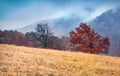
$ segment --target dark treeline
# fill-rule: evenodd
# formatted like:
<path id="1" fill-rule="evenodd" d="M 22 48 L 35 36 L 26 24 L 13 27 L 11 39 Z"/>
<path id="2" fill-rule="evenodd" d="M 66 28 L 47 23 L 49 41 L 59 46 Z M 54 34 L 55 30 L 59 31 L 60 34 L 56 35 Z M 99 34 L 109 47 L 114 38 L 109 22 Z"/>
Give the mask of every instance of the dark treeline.
<path id="1" fill-rule="evenodd" d="M 3 30 L 5 31 L 0 30 L 0 44 L 11 44 L 21 46 L 38 47 L 36 48 L 44 48 L 46 47 L 42 46 L 42 44 L 39 40 L 37 36 L 40 35 L 36 32 L 28 32 L 25 34 L 22 33 L 17 31 L 9 30 Z M 63 50 L 69 50 L 68 46 L 69 42 L 69 38 L 64 36 L 61 38 L 58 37 L 53 35 L 49 35 L 51 36 L 48 36 L 47 41 L 46 40 L 47 44 L 46 48 L 54 49 Z"/>
<path id="2" fill-rule="evenodd" d="M 71 31 L 70 33 L 70 37 L 66 37 L 64 36 L 60 38 L 56 36 L 55 37 L 53 33 L 52 32 L 52 31 L 48 25 L 49 24 L 37 24 L 36 28 L 34 29 L 37 31 L 33 32 L 28 32 L 24 34 L 19 32 L 10 30 L 9 31 L 7 30 L 3 30 L 5 31 L 0 30 L 0 43 L 5 44 L 12 44 L 21 46 L 25 46 L 41 48 L 45 48 L 61 50 L 69 50 L 80 51 L 90 53 L 97 53 L 95 54 L 102 53 L 108 53 L 108 51 L 110 44 L 108 37 L 103 37 L 94 31 L 94 29 L 91 29 L 87 24 L 83 23 L 82 23 L 74 30 L 76 31 Z"/>

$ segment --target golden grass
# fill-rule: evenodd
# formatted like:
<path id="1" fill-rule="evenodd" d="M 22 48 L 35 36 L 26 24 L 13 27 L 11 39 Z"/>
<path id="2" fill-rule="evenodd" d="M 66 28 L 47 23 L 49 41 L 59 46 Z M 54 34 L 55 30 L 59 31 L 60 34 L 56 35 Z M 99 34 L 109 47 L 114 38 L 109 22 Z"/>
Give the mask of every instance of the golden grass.
<path id="1" fill-rule="evenodd" d="M 46 49 L 41 49 L 24 47 L 9 45 L 0 44 L 0 76 L 120 76 L 120 58 L 115 57 L 103 56 L 90 54 L 80 53 L 71 52 L 65 51 L 61 51 Z"/>

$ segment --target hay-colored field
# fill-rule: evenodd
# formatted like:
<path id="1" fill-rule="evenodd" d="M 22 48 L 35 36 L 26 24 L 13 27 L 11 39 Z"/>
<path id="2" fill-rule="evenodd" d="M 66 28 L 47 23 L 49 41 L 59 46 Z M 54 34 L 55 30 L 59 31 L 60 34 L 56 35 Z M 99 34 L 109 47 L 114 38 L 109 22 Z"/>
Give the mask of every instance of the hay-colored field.
<path id="1" fill-rule="evenodd" d="M 65 51 L 61 51 L 46 49 L 40 49 L 34 48 L 24 47 L 9 45 L 0 44 L 0 76 L 120 76 L 120 58 L 115 57 L 103 56 L 90 54 L 80 53 L 71 52 Z"/>

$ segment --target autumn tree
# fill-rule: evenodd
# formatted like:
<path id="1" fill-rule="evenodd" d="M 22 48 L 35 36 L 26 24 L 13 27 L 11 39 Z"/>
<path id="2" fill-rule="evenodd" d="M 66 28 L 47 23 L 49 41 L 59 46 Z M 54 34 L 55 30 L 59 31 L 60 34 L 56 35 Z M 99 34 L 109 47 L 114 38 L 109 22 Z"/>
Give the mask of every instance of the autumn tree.
<path id="1" fill-rule="evenodd" d="M 24 46 L 22 45 L 27 46 L 33 46 L 33 41 L 27 40 L 25 34 L 20 33 L 20 32 L 9 30 L 3 30 L 5 31 L 0 30 L 0 43 L 5 44 L 11 44 L 18 45 L 22 46 L 20 45 Z"/>
<path id="2" fill-rule="evenodd" d="M 48 48 L 53 49 L 62 50 L 62 41 L 59 37 L 55 36 L 49 36 L 48 41 Z"/>
<path id="3" fill-rule="evenodd" d="M 48 37 L 52 35 L 52 33 L 49 26 L 47 25 L 49 24 L 38 24 L 35 29 L 37 33 L 37 40 L 39 41 L 43 48 L 47 48 L 48 46 Z"/>
<path id="4" fill-rule="evenodd" d="M 37 37 L 37 33 L 35 32 L 27 32 L 25 35 L 25 37 L 28 42 L 28 46 L 39 47 L 40 47 L 38 43 Z"/>
<path id="5" fill-rule="evenodd" d="M 63 36 L 61 37 L 62 43 L 62 50 L 72 50 L 70 44 L 70 38 L 65 36 Z"/>
<path id="6" fill-rule="evenodd" d="M 75 50 L 80 51 L 91 53 L 108 53 L 108 50 L 110 45 L 108 37 L 103 37 L 97 33 L 86 24 L 85 23 L 81 23 L 80 26 L 75 29 L 76 31 L 75 32 L 73 31 L 70 32 L 70 38 L 71 46 L 74 46 Z"/>
<path id="7" fill-rule="evenodd" d="M 3 39 L 4 41 L 4 35 L 2 30 L 0 30 L 0 43 L 4 43 Z"/>

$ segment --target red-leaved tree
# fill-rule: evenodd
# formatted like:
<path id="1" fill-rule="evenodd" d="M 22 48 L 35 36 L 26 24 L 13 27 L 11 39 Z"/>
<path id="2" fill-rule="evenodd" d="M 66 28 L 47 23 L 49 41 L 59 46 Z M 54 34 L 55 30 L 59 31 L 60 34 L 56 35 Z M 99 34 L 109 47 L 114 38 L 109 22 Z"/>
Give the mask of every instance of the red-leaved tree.
<path id="1" fill-rule="evenodd" d="M 81 51 L 91 53 L 108 53 L 108 51 L 110 44 L 108 37 L 103 37 L 98 34 L 99 33 L 94 32 L 94 30 L 90 28 L 91 27 L 84 23 L 81 23 L 79 27 L 77 27 L 75 32 L 73 31 L 70 32 L 70 38 L 71 46 L 75 47 L 74 48 L 74 50 L 79 51 Z"/>

